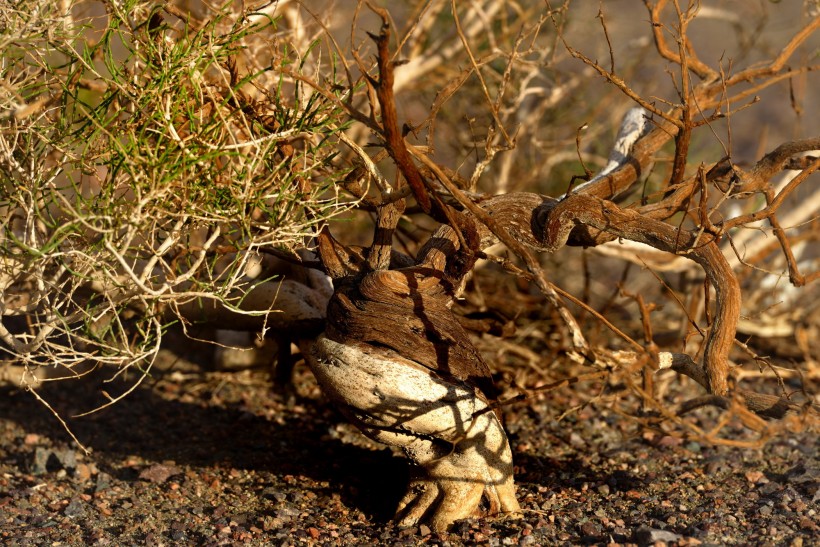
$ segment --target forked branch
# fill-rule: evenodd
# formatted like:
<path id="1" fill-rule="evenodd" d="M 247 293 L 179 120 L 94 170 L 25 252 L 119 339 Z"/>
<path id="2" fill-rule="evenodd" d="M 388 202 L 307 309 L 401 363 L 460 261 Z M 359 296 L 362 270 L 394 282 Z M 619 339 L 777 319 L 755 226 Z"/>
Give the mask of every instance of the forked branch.
<path id="1" fill-rule="evenodd" d="M 383 21 L 380 33 L 376 35 L 371 35 L 377 46 L 377 55 L 379 74 L 378 80 L 368 77 L 371 84 L 375 87 L 381 110 L 382 122 L 382 129 L 387 151 L 407 181 L 417 201 L 426 214 L 431 211 L 431 202 L 426 190 L 423 178 L 408 151 L 399 127 L 393 89 L 393 77 L 394 62 L 389 50 L 390 30 L 389 19 L 385 10 L 373 8 L 381 16 Z"/>
<path id="2" fill-rule="evenodd" d="M 634 210 L 623 209 L 611 202 L 582 194 L 574 194 L 552 206 L 545 207 L 536 214 L 538 227 L 541 231 L 544 247 L 552 252 L 565 245 L 573 228 L 581 224 L 605 231 L 618 237 L 640 242 L 670 253 L 684 255 L 696 262 L 702 267 L 715 290 L 717 299 L 715 320 L 710 330 L 704 353 L 704 366 L 708 379 L 708 388 L 711 393 L 725 395 L 728 391 L 729 353 L 732 347 L 741 304 L 740 288 L 734 273 L 719 248 L 713 236 L 703 233 L 699 240 L 697 235 L 676 228 L 666 223 L 644 217 Z"/>

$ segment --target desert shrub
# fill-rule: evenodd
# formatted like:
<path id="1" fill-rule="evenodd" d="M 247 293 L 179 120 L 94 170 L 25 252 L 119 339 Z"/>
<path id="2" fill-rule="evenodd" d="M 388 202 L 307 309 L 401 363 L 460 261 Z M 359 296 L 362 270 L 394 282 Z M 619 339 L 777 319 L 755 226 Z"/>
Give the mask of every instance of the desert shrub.
<path id="1" fill-rule="evenodd" d="M 263 252 L 292 252 L 324 222 L 346 208 L 333 184 L 346 173 L 331 162 L 336 150 L 334 135 L 348 124 L 339 105 L 284 76 L 282 68 L 298 73 L 307 64 L 333 63 L 318 50 L 294 51 L 276 39 L 277 20 L 266 13 L 219 11 L 200 24 L 187 24 L 166 14 L 157 3 L 136 1 L 89 4 L 74 17 L 53 1 L 5 3 L 1 11 L 3 52 L 0 98 L 3 119 L 0 137 L 3 313 L 0 332 L 5 354 L 33 374 L 39 366 L 60 367 L 59 377 L 76 375 L 90 363 L 149 370 L 166 327 L 179 319 L 175 310 L 185 302 L 215 300 L 232 309 L 239 307 L 253 280 L 246 275 Z M 268 66 L 252 73 L 237 69 L 249 47 L 265 53 Z M 333 89 L 332 71 L 319 76 L 322 84 Z"/>
<path id="2" fill-rule="evenodd" d="M 805 334 L 816 331 L 816 305 L 781 285 L 808 286 L 816 279 L 817 193 L 804 184 L 817 168 L 817 137 L 769 144 L 743 134 L 743 160 L 757 162 L 748 169 L 735 160 L 732 128 L 757 107 L 758 95 L 773 103 L 783 96 L 799 118 L 817 52 L 805 46 L 817 28 L 816 6 L 805 3 L 806 22 L 775 45 L 755 48 L 753 29 L 766 19 L 752 7 L 739 18 L 720 6 L 647 3 L 650 24 L 614 27 L 602 6 L 597 15 L 569 2 L 421 2 L 390 6 L 391 14 L 356 3 L 352 16 L 340 8 L 323 14 L 297 2 L 226 5 L 218 10 L 196 2 L 164 4 L 142 0 L 60 3 L 5 1 L 0 11 L 0 43 L 4 52 L 0 77 L 0 175 L 2 179 L 2 339 L 6 360 L 23 366 L 28 383 L 45 364 L 74 377 L 102 364 L 148 371 L 169 325 L 201 320 L 194 311 L 214 305 L 264 321 L 268 307 L 248 304 L 252 288 L 275 281 L 263 266 L 270 256 L 289 260 L 333 219 L 344 213 L 347 223 L 331 229 L 370 247 L 369 268 L 389 268 L 391 245 L 412 256 L 438 224 L 456 225 L 452 211 L 476 215 L 512 252 L 512 258 L 481 254 L 499 264 L 495 279 L 513 274 L 535 285 L 547 302 L 505 313 L 542 321 L 525 335 L 478 340 L 486 348 L 502 348 L 495 363 L 526 389 L 567 384 L 542 362 L 604 366 L 589 379 L 629 387 L 610 398 L 654 405 L 649 372 L 641 385 L 635 374 L 657 368 L 660 348 L 691 354 L 705 365 L 679 364 L 681 372 L 706 369 L 725 397 L 729 352 L 745 351 L 739 362 L 783 372 L 734 336 L 742 310 L 741 330 L 766 338 L 784 332 L 793 340 L 791 357 L 817 367 Z M 551 271 L 515 241 L 527 240 L 508 226 L 492 227 L 479 209 L 492 195 L 517 191 L 590 196 L 641 216 L 644 243 L 652 243 L 653 227 L 677 231 L 679 245 L 655 244 L 663 254 L 618 245 L 613 239 L 642 239 L 619 225 L 612 229 L 574 209 L 567 222 L 592 226 L 597 233 L 568 235 L 570 244 L 595 247 L 618 265 L 636 263 L 686 278 L 678 284 L 667 274 L 641 274 L 639 288 L 653 287 L 652 303 L 627 290 L 613 297 L 612 261 L 602 270 L 590 270 L 599 254 L 574 255 L 572 267 Z M 686 259 L 713 245 L 736 274 L 738 303 L 715 358 L 715 280 Z M 619 118 L 635 102 L 648 114 L 647 124 L 605 177 L 583 185 L 606 162 Z M 702 54 L 689 26 L 701 20 L 735 29 L 738 61 Z M 573 32 L 575 21 L 597 22 L 594 53 Z M 640 343 L 602 319 L 615 304 L 632 310 L 622 326 Z M 656 343 L 651 324 L 671 324 L 684 343 Z M 624 347 L 637 352 L 622 372 L 606 380 L 620 362 L 610 352 Z M 584 292 L 564 302 L 560 286 Z M 338 252 L 366 255 L 341 241 Z M 787 297 L 789 314 L 771 307 Z M 563 242 L 540 242 L 542 248 L 557 250 Z M 598 316 L 582 328 L 576 318 Z M 635 39 L 626 50 L 617 42 Z M 534 379 L 520 370 L 537 369 Z"/>

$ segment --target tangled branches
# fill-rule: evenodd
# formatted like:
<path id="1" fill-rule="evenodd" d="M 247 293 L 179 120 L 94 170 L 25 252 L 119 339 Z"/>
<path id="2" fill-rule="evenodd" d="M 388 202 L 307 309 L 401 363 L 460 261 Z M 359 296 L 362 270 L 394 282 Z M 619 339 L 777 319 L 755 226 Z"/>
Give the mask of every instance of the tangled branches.
<path id="1" fill-rule="evenodd" d="M 166 329 L 175 322 L 189 323 L 213 316 L 243 318 L 255 329 L 280 325 L 274 313 L 268 323 L 265 318 L 278 295 L 291 307 L 299 326 L 322 321 L 322 306 L 303 284 L 281 286 L 272 253 L 294 254 L 316 227 L 346 208 L 333 188 L 338 167 L 330 164 L 334 151 L 328 139 L 345 124 L 339 107 L 282 76 L 278 68 L 309 60 L 299 58 L 275 40 L 276 20 L 264 12 L 218 12 L 203 20 L 148 2 L 86 4 L 64 14 L 55 3 L 39 2 L 22 10 L 2 7 L 4 48 L 0 143 L 2 242 L 0 338 L 7 361 L 23 367 L 22 384 L 35 385 L 47 366 L 50 378 L 77 377 L 101 365 L 120 372 L 130 367 L 148 373 Z M 270 71 L 250 74 L 245 67 L 245 55 L 270 63 Z"/>
<path id="2" fill-rule="evenodd" d="M 392 158 L 405 157 L 401 149 L 408 147 L 427 170 L 426 189 L 436 206 L 429 212 L 454 230 L 453 250 L 466 248 L 470 230 L 487 230 L 525 261 L 531 278 L 557 308 L 572 336 L 570 354 L 603 367 L 613 363 L 605 347 L 592 351 L 574 318 L 555 297 L 556 292 L 526 247 L 555 251 L 566 243 L 594 247 L 616 239 L 630 240 L 671 255 L 686 257 L 702 267 L 715 295 L 713 306 L 709 288 L 701 304 L 709 324 L 702 328 L 690 314 L 687 320 L 703 341 L 696 353 L 702 353 L 702 365 L 684 353 L 661 357 L 651 335 L 648 309 L 641 308 L 649 348 L 636 345 L 640 355 L 650 349 L 650 368 L 671 368 L 696 380 L 713 396 L 682 405 L 682 413 L 702 403 L 727 406 L 736 392 L 741 404 L 765 416 L 782 418 L 788 413 L 815 415 L 810 407 L 781 398 L 731 388 L 731 353 L 738 347 L 751 351 L 735 337 L 742 310 L 742 290 L 759 295 L 749 271 L 737 271 L 739 265 L 752 265 L 735 239 L 751 244 L 736 228 L 766 219 L 781 246 L 792 283 L 798 288 L 817 276 L 816 271 L 803 276 L 789 241 L 777 220 L 777 210 L 817 169 L 817 158 L 802 156 L 818 148 L 817 138 L 788 142 L 762 158 L 749 172 L 734 164 L 730 155 L 710 165 L 702 165 L 693 173 L 688 173 L 690 143 L 697 129 L 714 127 L 718 121 L 735 115 L 735 104 L 777 82 L 816 70 L 812 65 L 791 69 L 786 62 L 819 26 L 816 17 L 794 35 L 771 61 L 727 76 L 698 58 L 686 30 L 697 14 L 695 7 L 668 6 L 662 2 L 648 5 L 656 46 L 660 55 L 678 66 L 678 104 L 666 111 L 645 101 L 611 70 L 607 70 L 569 45 L 559 31 L 568 52 L 588 65 L 650 112 L 645 129 L 632 133 L 630 145 L 615 155 L 617 161 L 596 177 L 571 191 L 556 203 L 546 197 L 517 193 L 486 199 L 470 197 L 421 149 L 390 138 L 397 130 L 384 127 L 385 145 Z M 669 175 L 656 182 L 646 181 L 646 174 L 661 148 L 672 139 L 675 145 Z M 750 198 L 763 193 L 767 205 L 749 213 L 726 218 L 726 203 Z M 816 195 L 809 193 L 808 206 L 789 219 L 792 226 L 802 226 L 810 239 L 817 207 Z M 374 111 L 392 107 L 382 79 L 372 78 L 373 92 L 370 107 Z M 510 133 L 497 127 L 499 110 L 493 101 L 488 101 L 493 113 L 486 149 L 491 160 L 496 136 Z M 777 188 L 771 178 L 787 167 L 796 167 L 798 174 Z M 383 47 L 386 22 L 378 41 L 379 71 L 388 66 Z M 416 167 L 401 159 L 396 166 L 410 180 Z M 758 273 L 764 261 L 776 260 L 771 251 L 756 257 Z M 462 211 L 480 223 L 479 228 L 465 228 Z M 557 29 L 566 6 L 550 14 Z M 440 104 L 438 97 L 428 122 L 430 132 Z M 679 49 L 674 53 L 666 40 L 671 33 Z M 644 194 L 635 202 L 635 187 L 642 182 Z M 753 358 L 771 368 L 772 362 L 751 352 Z M 766 428 L 746 414 L 744 423 Z M 377 228 L 390 234 L 397 225 L 397 218 L 391 226 Z M 449 281 L 458 287 L 464 272 Z M 505 75 L 511 72 L 516 57 L 512 55 Z M 385 256 L 383 238 L 378 237 L 381 256 Z M 663 19 L 665 12 L 671 12 L 672 25 Z M 384 124 L 396 123 L 392 116 L 381 119 Z M 385 260 L 371 267 L 390 267 Z M 390 196 L 382 195 L 383 203 L 392 203 Z M 623 368 L 623 355 L 614 362 Z M 502 80 L 499 96 L 509 81 Z M 472 257 L 484 247 L 473 247 Z M 803 253 L 807 265 L 812 255 Z M 638 363 L 648 362 L 633 355 Z M 442 196 L 453 199 L 448 205 Z M 456 86 L 464 82 L 460 74 Z M 448 96 L 456 92 L 448 86 Z"/>
<path id="3" fill-rule="evenodd" d="M 810 397 L 763 395 L 736 387 L 747 362 L 780 374 L 776 362 L 757 354 L 747 337 L 786 332 L 793 347 L 787 357 L 817 368 L 809 333 L 818 331 L 816 299 L 800 297 L 816 289 L 819 194 L 815 188 L 820 138 L 801 135 L 770 146 L 755 135 L 740 148 L 734 125 L 772 98 L 771 90 L 787 84 L 791 110 L 800 113 L 800 85 L 820 69 L 804 51 L 820 25 L 813 12 L 764 59 L 742 59 L 753 48 L 745 42 L 736 62 L 709 53 L 693 37 L 701 20 L 722 24 L 728 16 L 719 9 L 673 0 L 646 1 L 647 28 L 618 29 L 603 11 L 591 15 L 569 2 L 425 2 L 393 13 L 358 2 L 352 24 L 316 14 L 307 2 L 274 2 L 213 13 L 137 0 L 63 11 L 44 0 L 27 11 L 3 8 L 0 151 L 2 237 L 0 335 L 6 361 L 23 367 L 25 385 L 47 365 L 76 377 L 97 366 L 148 371 L 169 325 L 202 322 L 311 340 L 326 327 L 327 347 L 378 348 L 457 384 L 483 413 L 505 402 L 491 382 L 491 369 L 505 371 L 530 394 L 588 380 L 604 391 L 622 385 L 641 402 L 648 424 L 671 423 L 718 442 L 721 426 L 707 433 L 679 416 L 703 404 L 718 404 L 766 437 L 769 427 L 748 409 L 768 417 L 813 417 Z M 607 269 L 590 271 L 587 262 L 603 255 L 651 268 L 643 283 L 653 295 L 621 287 L 615 296 L 590 295 L 590 282 L 614 289 L 619 280 Z M 671 412 L 654 382 L 654 372 L 664 367 L 691 377 L 708 392 Z M 601 23 L 604 50 L 584 53 L 572 23 L 589 15 Z M 537 288 L 538 298 L 519 286 L 507 302 L 478 290 L 485 272 L 499 288 L 510 275 Z M 608 165 L 602 133 L 630 103 L 635 103 Z M 572 256 L 564 245 L 592 248 L 570 268 L 551 270 L 535 252 Z M 541 338 L 510 334 L 523 309 L 509 306 L 524 301 Z M 642 86 L 639 75 L 653 59 L 667 71 L 668 86 Z M 617 41 L 638 34 L 647 39 L 626 63 Z M 609 313 L 617 297 L 637 310 L 629 320 Z M 571 363 L 570 376 L 544 367 L 538 362 Z M 334 279 L 336 293 L 325 316 L 330 291 L 317 269 Z M 364 414 L 355 419 L 385 427 L 384 415 Z M 495 461 L 499 470 L 511 467 L 502 445 Z M 350 232 L 327 220 L 348 213 Z M 540 371 L 538 378 L 522 378 L 522 362 Z M 317 250 L 320 261 L 294 251 L 304 246 Z M 457 445 L 469 431 L 459 430 L 447 440 Z M 583 276 L 582 298 L 570 295 Z M 591 85 L 598 76 L 611 91 Z M 680 272 L 679 285 L 664 272 Z M 626 403 L 621 413 L 639 415 Z"/>

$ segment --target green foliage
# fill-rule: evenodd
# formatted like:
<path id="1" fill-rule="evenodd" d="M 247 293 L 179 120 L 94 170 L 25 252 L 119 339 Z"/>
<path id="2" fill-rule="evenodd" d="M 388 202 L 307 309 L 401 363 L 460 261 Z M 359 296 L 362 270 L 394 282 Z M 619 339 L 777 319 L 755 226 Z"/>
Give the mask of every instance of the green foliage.
<path id="1" fill-rule="evenodd" d="M 232 307 L 252 285 L 243 272 L 250 252 L 268 248 L 291 249 L 343 208 L 332 187 L 341 174 L 332 162 L 335 146 L 329 137 L 346 123 L 339 105 L 297 83 L 287 74 L 298 73 L 305 59 L 325 55 L 319 48 L 298 54 L 276 41 L 276 20 L 251 13 L 220 12 L 201 24 L 185 25 L 152 1 L 105 2 L 105 17 L 82 22 L 61 15 L 51 1 L 39 0 L 19 9 L 2 8 L 0 42 L 3 46 L 0 95 L 0 275 L 4 297 L 0 338 L 11 358 L 31 366 L 45 361 L 71 367 L 86 360 L 128 365 L 153 359 L 163 327 L 173 320 L 175 305 L 194 299 L 214 299 Z M 262 52 L 268 52 L 267 66 L 252 71 L 242 68 Z"/>

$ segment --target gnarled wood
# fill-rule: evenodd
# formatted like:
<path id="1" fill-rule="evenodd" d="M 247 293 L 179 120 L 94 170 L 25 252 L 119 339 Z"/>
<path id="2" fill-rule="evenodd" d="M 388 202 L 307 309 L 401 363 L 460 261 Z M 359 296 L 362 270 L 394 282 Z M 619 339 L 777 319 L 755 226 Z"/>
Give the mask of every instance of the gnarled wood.
<path id="1" fill-rule="evenodd" d="M 487 411 L 489 404 L 471 384 L 432 374 L 429 369 L 387 348 L 350 341 L 342 343 L 322 336 L 307 348 L 306 355 L 313 371 L 324 391 L 359 429 L 375 440 L 402 447 L 409 458 L 420 466 L 418 474 L 411 482 L 397 512 L 401 526 L 414 526 L 426 519 L 434 530 L 443 531 L 455 520 L 476 515 L 482 495 L 488 500 L 490 513 L 517 514 L 520 510 L 515 494 L 511 451 L 502 427 L 495 413 Z"/>
<path id="2" fill-rule="evenodd" d="M 640 111 L 630 140 L 615 166 L 560 200 L 525 192 L 477 200 L 470 199 L 426 153 L 406 144 L 400 131 L 393 93 L 393 59 L 389 51 L 389 25 L 385 11 L 374 9 L 384 20 L 380 35 L 376 36 L 378 79 L 366 76 L 379 104 L 371 96 L 370 107 L 381 112 L 381 126 L 374 116 L 368 126 L 375 131 L 424 212 L 444 224 L 419 252 L 413 263 L 399 268 L 391 260 L 391 233 L 403 204 L 390 208 L 391 201 L 409 195 L 398 178 L 394 192 L 382 192 L 381 202 L 368 204 L 378 210 L 378 231 L 369 253 L 349 253 L 325 231 L 318 238 L 320 255 L 329 275 L 334 279 L 335 292 L 328 305 L 326 332 L 305 352 L 313 370 L 326 392 L 363 431 L 374 438 L 404 447 L 409 457 L 421 465 L 425 474 L 413 484 L 399 511 L 403 524 L 414 524 L 427 517 L 438 530 L 473 512 L 484 494 L 494 509 L 517 512 L 508 445 L 494 414 L 486 411 L 495 394 L 489 369 L 450 310 L 455 293 L 474 264 L 479 251 L 498 240 L 523 259 L 540 288 L 560 310 L 573 335 L 573 350 L 596 360 L 577 323 L 561 303 L 529 249 L 556 251 L 572 237 L 575 244 L 591 245 L 619 236 L 690 258 L 703 268 L 717 295 L 716 313 L 705 343 L 703 365 L 688 370 L 710 393 L 725 398 L 728 393 L 729 355 L 740 310 L 740 290 L 734 273 L 718 248 L 717 234 L 682 231 L 662 221 L 676 212 L 703 180 L 692 178 L 684 181 L 688 141 L 694 127 L 693 112 L 719 106 L 726 88 L 714 79 L 716 72 L 703 65 L 683 43 L 677 55 L 666 47 L 660 33 L 655 33 L 662 55 L 682 66 L 682 105 L 665 113 L 635 94 L 621 79 L 570 49 L 654 115 L 652 131 Z M 609 200 L 633 187 L 663 144 L 674 137 L 677 145 L 672 175 L 664 199 L 641 210 L 622 209 Z M 451 196 L 438 196 L 413 161 L 420 161 Z M 699 86 L 689 86 L 689 69 L 705 79 Z M 452 197 L 464 211 L 444 203 Z M 656 20 L 661 7 L 649 13 Z"/>
<path id="3" fill-rule="evenodd" d="M 304 349 L 306 359 L 324 391 L 366 435 L 385 443 L 401 446 L 421 468 L 396 512 L 402 526 L 410 526 L 426 519 L 435 530 L 443 530 L 455 520 L 476 514 L 482 496 L 488 500 L 491 513 L 519 513 L 512 473 L 512 454 L 497 415 L 487 411 L 497 395 L 489 368 L 450 308 L 458 285 L 475 264 L 477 249 L 491 237 L 472 218 L 450 210 L 459 230 L 442 225 L 419 253 L 414 265 L 401 267 L 393 260 L 393 269 L 371 269 L 363 262 L 346 259 L 351 253 L 340 250 L 327 230 L 318 236 L 320 256 L 334 280 L 335 290 L 328 304 L 326 332 Z M 380 255 L 385 256 L 386 246 L 378 246 Z M 381 259 L 370 264 L 371 268 L 385 261 Z"/>
<path id="4" fill-rule="evenodd" d="M 685 256 L 698 263 L 704 270 L 716 293 L 716 303 L 715 318 L 710 330 L 704 351 L 704 366 L 709 380 L 707 388 L 712 394 L 725 395 L 728 391 L 729 353 L 732 347 L 741 305 L 740 288 L 734 273 L 720 250 L 713 236 L 706 233 L 696 235 L 656 220 L 647 218 L 632 210 L 622 209 L 612 202 L 581 194 L 573 194 L 538 214 L 543 236 L 543 246 L 549 250 L 556 250 L 565 244 L 572 229 L 578 224 L 584 224 L 620 237 L 644 243 L 664 251 Z"/>
<path id="5" fill-rule="evenodd" d="M 792 402 L 787 399 L 772 395 L 758 393 L 747 390 L 738 390 L 734 395 L 750 410 L 759 416 L 770 419 L 781 419 L 788 415 L 798 415 L 804 412 L 808 413 L 816 417 L 820 416 L 815 406 L 810 404 L 802 405 Z M 705 370 L 688 355 L 679 353 L 667 354 L 669 358 L 661 361 L 661 370 L 668 368 L 693 379 L 709 391 L 710 382 Z M 702 406 L 717 406 L 723 408 L 729 408 L 732 403 L 731 397 L 711 394 L 685 402 L 678 411 L 678 415 L 682 415 Z"/>
<path id="6" fill-rule="evenodd" d="M 484 395 L 494 399 L 496 394 L 489 368 L 450 309 L 451 297 L 438 272 L 427 268 L 412 268 L 403 270 L 377 271 L 366 274 L 358 284 L 348 284 L 336 290 L 328 305 L 328 325 L 326 334 L 329 338 L 341 343 L 353 341 L 389 348 L 429 369 L 442 377 L 466 382 L 479 388 Z"/>

